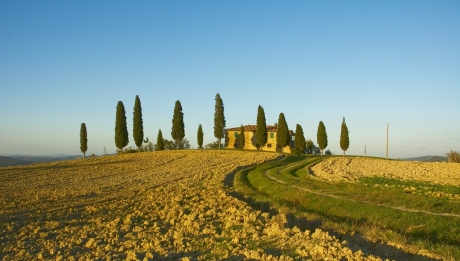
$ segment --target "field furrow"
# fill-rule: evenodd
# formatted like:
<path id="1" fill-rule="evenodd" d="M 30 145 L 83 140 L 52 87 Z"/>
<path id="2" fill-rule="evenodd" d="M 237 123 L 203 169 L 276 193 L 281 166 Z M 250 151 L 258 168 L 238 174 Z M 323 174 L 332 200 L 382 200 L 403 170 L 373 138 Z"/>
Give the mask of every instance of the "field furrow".
<path id="1" fill-rule="evenodd" d="M 233 190 L 223 184 L 226 176 L 239 167 L 257 164 L 277 158 L 279 154 L 236 151 L 168 151 L 117 156 L 0 169 L 1 188 L 4 192 L 0 196 L 0 260 L 7 260 L 164 260 L 168 259 L 197 260 L 215 260 L 224 259 L 237 260 L 252 259 L 259 260 L 348 259 L 352 260 L 377 259 L 351 250 L 329 234 L 320 230 L 312 232 L 287 227 L 287 218 L 285 214 L 271 215 L 255 210 L 231 195 Z"/>

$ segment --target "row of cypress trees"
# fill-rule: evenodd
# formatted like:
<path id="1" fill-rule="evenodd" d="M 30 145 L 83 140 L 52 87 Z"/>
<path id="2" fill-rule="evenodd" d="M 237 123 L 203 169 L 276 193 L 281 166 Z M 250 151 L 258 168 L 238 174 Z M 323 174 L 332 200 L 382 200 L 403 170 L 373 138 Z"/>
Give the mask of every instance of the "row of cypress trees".
<path id="1" fill-rule="evenodd" d="M 117 105 L 116 111 L 115 134 L 115 143 L 117 148 L 122 152 L 122 148 L 126 146 L 129 142 L 129 138 L 126 121 L 125 109 L 122 101 L 119 101 Z M 143 140 L 143 131 L 142 110 L 140 100 L 137 94 L 135 101 L 134 111 L 133 126 L 133 134 L 135 142 L 139 150 Z M 80 148 L 85 159 L 85 154 L 88 148 L 87 142 L 88 144 L 86 124 L 82 122 L 80 130 Z"/>
<path id="2" fill-rule="evenodd" d="M 125 109 L 122 101 L 118 101 L 116 112 L 115 133 L 115 143 L 117 148 L 123 153 L 122 148 L 129 144 L 129 136 L 127 128 L 126 117 Z M 138 95 L 136 95 L 134 107 L 133 118 L 133 135 L 134 141 L 139 151 L 142 144 L 144 140 L 143 126 L 142 111 L 141 103 Z"/>
<path id="3" fill-rule="evenodd" d="M 121 100 L 117 103 L 115 130 L 115 143 L 117 148 L 122 152 L 122 148 L 126 146 L 129 142 L 129 138 L 126 121 L 125 109 Z M 224 105 L 219 93 L 217 93 L 215 99 L 214 130 L 214 135 L 218 140 L 218 147 L 221 148 L 221 140 L 224 136 L 225 126 Z M 144 139 L 142 113 L 142 109 L 140 99 L 136 94 L 133 116 L 133 137 L 139 152 Z M 181 103 L 178 99 L 175 104 L 172 122 L 172 128 L 171 135 L 176 144 L 178 149 L 180 142 L 185 136 L 185 130 Z M 265 115 L 263 107 L 260 104 L 258 108 L 257 121 L 256 136 L 259 147 L 263 147 L 267 143 L 268 137 Z M 277 132 L 277 145 L 281 147 L 288 146 L 291 141 L 291 137 L 287 123 L 284 114 L 280 113 L 278 121 Z M 305 149 L 306 144 L 302 126 L 297 123 L 296 128 L 294 146 L 299 155 Z M 322 154 L 324 149 L 328 146 L 326 129 L 323 122 L 320 120 L 317 135 L 317 142 Z M 345 122 L 345 118 L 343 118 L 341 130 L 340 146 L 344 152 L 348 149 L 349 145 L 348 129 Z M 88 147 L 86 124 L 82 122 L 80 132 L 80 147 L 84 157 Z M 164 139 L 160 128 L 157 138 L 156 150 L 164 150 Z M 202 125 L 199 124 L 197 135 L 198 146 L 201 150 L 203 143 L 203 135 Z M 244 127 L 241 125 L 239 139 L 244 148 L 245 141 Z"/>
<path id="4" fill-rule="evenodd" d="M 259 104 L 258 110 L 256 126 L 256 135 L 259 148 L 261 148 L 267 143 L 268 139 L 268 134 L 266 124 L 266 120 L 264 111 L 263 107 Z M 290 145 L 291 137 L 289 129 L 285 118 L 284 113 L 280 113 L 277 126 L 276 139 L 277 137 L 277 146 L 284 147 Z M 300 145 L 300 142 L 305 140 L 301 126 L 297 124 L 296 134 L 299 133 L 302 137 L 298 137 L 299 141 L 298 144 L 300 147 L 306 145 Z M 300 130 L 297 129 L 300 127 Z"/>
<path id="5" fill-rule="evenodd" d="M 258 108 L 256 135 L 258 144 L 260 148 L 264 146 L 267 142 L 268 138 L 268 132 L 267 132 L 265 115 L 263 107 L 260 104 Z M 291 138 L 288 126 L 286 122 L 284 114 L 280 113 L 278 121 L 277 132 L 277 146 L 284 147 L 289 145 Z M 295 133 L 294 146 L 298 154 L 305 150 L 306 143 L 303 131 L 301 125 L 297 124 Z M 317 141 L 318 145 L 321 150 L 322 156 L 324 149 L 328 146 L 327 134 L 326 129 L 324 124 L 321 120 L 318 126 L 317 137 Z M 341 129 L 340 145 L 342 149 L 345 156 L 345 152 L 349 147 L 349 138 L 348 134 L 349 132 L 345 122 L 345 118 L 343 118 Z M 240 140 L 240 144 L 244 144 L 244 129 L 242 125 L 239 133 L 242 133 Z"/>
<path id="6" fill-rule="evenodd" d="M 318 146 L 321 150 L 321 154 L 323 154 L 324 149 L 327 147 L 328 143 L 327 135 L 326 130 L 324 123 L 320 120 L 317 133 L 317 140 Z M 349 133 L 345 120 L 344 116 L 343 119 L 341 126 L 340 146 L 343 151 L 343 155 L 345 155 L 346 150 L 348 150 L 349 146 Z"/>
<path id="7" fill-rule="evenodd" d="M 219 93 L 217 93 L 215 99 L 215 103 L 214 124 L 214 137 L 217 138 L 217 144 L 219 149 L 221 146 L 221 140 L 224 136 L 224 134 L 226 123 L 224 112 L 224 106 L 222 98 L 221 98 Z M 203 148 L 203 141 L 204 135 L 203 131 L 202 126 L 203 125 L 199 124 L 197 135 L 198 148 L 201 149 Z"/>
<path id="8" fill-rule="evenodd" d="M 115 139 L 116 147 L 122 151 L 122 148 L 126 146 L 129 142 L 125 113 L 123 103 L 119 100 L 117 108 L 115 134 Z M 178 99 L 175 104 L 172 122 L 172 127 L 171 134 L 172 138 L 176 143 L 176 147 L 179 148 L 181 140 L 185 137 L 184 114 L 182 110 L 182 105 Z M 143 141 L 143 132 L 142 109 L 138 94 L 135 101 L 133 124 L 134 139 L 139 152 Z M 220 142 L 224 135 L 225 124 L 224 109 L 223 102 L 219 94 L 216 94 L 215 117 L 214 135 L 218 140 L 220 148 Z M 164 150 L 164 141 L 161 129 L 160 128 L 157 138 L 156 150 Z M 203 135 L 202 126 L 200 123 L 198 133 L 198 140 L 199 148 L 202 148 L 203 142 Z"/>
<path id="9" fill-rule="evenodd" d="M 129 138 L 126 121 L 125 110 L 122 101 L 118 101 L 117 107 L 115 129 L 115 143 L 117 148 L 122 152 L 122 148 L 126 146 L 129 142 Z M 179 149 L 181 140 L 185 137 L 184 115 L 180 101 L 178 99 L 175 104 L 172 122 L 172 128 L 171 135 L 176 144 Z M 144 140 L 142 113 L 141 103 L 138 95 L 136 95 L 133 117 L 133 136 L 139 152 L 143 141 Z M 214 128 L 214 135 L 218 140 L 219 148 L 220 146 L 220 142 L 224 135 L 225 124 L 224 107 L 220 94 L 216 94 L 216 100 L 214 120 L 215 125 Z M 157 137 L 156 150 L 163 150 L 165 145 L 161 129 L 160 129 Z M 198 142 L 199 148 L 202 148 L 203 142 L 203 135 L 202 126 L 200 123 L 198 131 Z M 81 147 L 83 153 L 85 153 L 88 146 L 85 147 L 85 151 L 83 152 L 83 145 Z M 84 130 L 86 136 L 86 126 Z M 81 144 L 83 144 L 82 138 L 81 139 Z"/>

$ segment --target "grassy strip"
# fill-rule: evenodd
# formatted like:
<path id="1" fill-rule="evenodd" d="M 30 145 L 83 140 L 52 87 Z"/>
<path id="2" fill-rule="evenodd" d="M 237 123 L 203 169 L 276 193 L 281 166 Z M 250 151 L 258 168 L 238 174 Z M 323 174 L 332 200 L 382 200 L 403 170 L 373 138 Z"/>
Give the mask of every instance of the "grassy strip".
<path id="1" fill-rule="evenodd" d="M 359 232 L 369 239 L 395 242 L 402 245 L 425 249 L 444 257 L 442 258 L 460 260 L 460 218 L 456 217 L 437 216 L 408 212 L 374 205 L 367 203 L 353 201 L 348 199 L 366 201 L 377 204 L 382 203 L 392 206 L 426 210 L 431 212 L 460 213 L 458 201 L 445 198 L 436 198 L 415 194 L 409 194 L 402 191 L 400 187 L 384 187 L 369 185 L 371 180 L 364 184 L 355 184 L 342 182 L 332 183 L 319 180 L 309 177 L 306 167 L 317 162 L 319 158 L 309 157 L 310 158 L 288 156 L 284 161 L 280 162 L 265 164 L 255 168 L 238 173 L 235 178 L 235 186 L 238 191 L 260 202 L 267 202 L 272 206 L 285 212 L 292 213 L 299 217 L 305 217 L 310 220 L 322 220 L 321 229 L 331 229 L 344 233 Z M 292 184 L 298 186 L 318 192 L 341 196 L 347 199 L 340 199 L 304 192 L 292 188 Z M 263 174 L 267 171 L 272 176 L 289 184 L 290 186 L 283 185 L 269 179 Z M 450 190 L 454 188 L 444 188 Z"/>
<path id="2" fill-rule="evenodd" d="M 363 177 L 359 179 L 360 183 L 364 184 L 368 186 L 372 186 L 377 187 L 377 186 L 386 187 L 397 187 L 405 193 L 415 194 L 422 195 L 432 195 L 437 194 L 441 196 L 457 196 L 457 199 L 460 195 L 460 187 L 444 185 L 434 184 L 426 182 L 418 181 L 413 181 L 399 180 L 382 177 Z"/>
<path id="3" fill-rule="evenodd" d="M 450 193 L 454 194 L 456 191 L 460 190 L 458 187 L 437 185 L 424 182 L 412 181 L 404 181 L 386 178 L 376 177 L 365 177 L 361 178 L 361 183 L 337 182 L 333 183 L 313 178 L 307 171 L 307 166 L 318 161 L 309 160 L 302 164 L 284 169 L 276 177 L 289 184 L 303 187 L 320 192 L 343 197 L 350 199 L 368 202 L 374 204 L 382 204 L 409 209 L 413 209 L 437 213 L 447 213 L 460 215 L 460 200 L 448 197 L 434 197 L 432 192 L 440 192 L 446 195 Z M 410 189 L 412 186 L 415 190 Z M 294 169 L 296 173 L 292 173 Z"/>

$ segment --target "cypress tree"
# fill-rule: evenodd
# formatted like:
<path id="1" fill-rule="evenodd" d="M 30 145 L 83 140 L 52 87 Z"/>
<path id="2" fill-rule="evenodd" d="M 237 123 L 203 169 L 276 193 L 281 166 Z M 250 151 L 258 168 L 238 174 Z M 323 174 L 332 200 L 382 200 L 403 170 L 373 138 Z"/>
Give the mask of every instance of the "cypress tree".
<path id="1" fill-rule="evenodd" d="M 142 111 L 141 104 L 140 100 L 138 95 L 136 95 L 134 108 L 133 117 L 133 135 L 135 143 L 138 148 L 138 152 L 140 152 L 140 146 L 142 145 L 144 136 L 143 129 Z"/>
<path id="2" fill-rule="evenodd" d="M 203 138 L 204 134 L 203 133 L 202 126 L 203 125 L 199 124 L 197 135 L 197 139 L 199 148 L 200 149 L 204 148 L 202 147 L 203 143 Z"/>
<path id="3" fill-rule="evenodd" d="M 245 143 L 245 134 L 243 125 L 241 125 L 240 130 L 239 142 L 240 144 L 240 149 L 244 149 Z"/>
<path id="4" fill-rule="evenodd" d="M 291 138 L 286 120 L 285 121 L 285 117 L 283 113 L 280 113 L 278 121 L 276 137 L 277 139 L 277 145 L 281 147 L 281 152 L 283 148 L 289 145 L 290 145 L 291 139 Z"/>
<path id="5" fill-rule="evenodd" d="M 179 100 L 177 100 L 175 104 L 174 112 L 172 122 L 172 130 L 171 135 L 173 139 L 174 140 L 175 140 L 177 144 L 177 148 L 179 148 L 180 142 L 184 137 L 185 135 L 183 115 L 181 104 Z"/>
<path id="6" fill-rule="evenodd" d="M 294 142 L 298 157 L 299 156 L 303 153 L 306 147 L 306 142 L 303 131 L 301 125 L 297 124 L 296 127 L 295 137 L 295 141 Z"/>
<path id="7" fill-rule="evenodd" d="M 343 116 L 343 119 L 341 127 L 340 145 L 340 146 L 343 151 L 343 155 L 345 156 L 345 152 L 349 147 L 349 137 L 348 133 L 349 133 L 347 126 L 345 122 L 345 118 Z"/>
<path id="8" fill-rule="evenodd" d="M 156 150 L 159 151 L 164 150 L 164 141 L 162 135 L 162 133 L 161 128 L 158 133 L 157 139 Z"/>
<path id="9" fill-rule="evenodd" d="M 125 111 L 123 103 L 120 100 L 117 105 L 116 119 L 115 134 L 115 143 L 117 148 L 120 149 L 121 153 L 123 153 L 122 148 L 126 146 L 129 142 L 129 136 L 127 128 Z"/>
<path id="10" fill-rule="evenodd" d="M 321 150 L 321 155 L 323 155 L 323 152 L 326 147 L 327 147 L 328 143 L 326 130 L 325 126 L 321 120 L 319 123 L 317 134 L 317 140 L 318 146 Z"/>
<path id="11" fill-rule="evenodd" d="M 80 148 L 82 153 L 83 153 L 85 159 L 85 154 L 88 148 L 87 143 L 88 139 L 87 138 L 87 131 L 85 123 L 83 123 L 81 124 L 80 135 Z"/>
<path id="12" fill-rule="evenodd" d="M 217 93 L 215 99 L 216 103 L 215 104 L 214 125 L 214 135 L 218 140 L 219 147 L 220 149 L 221 140 L 224 134 L 225 122 L 226 124 L 224 113 L 224 105 L 219 93 Z"/>
<path id="13" fill-rule="evenodd" d="M 266 122 L 264 110 L 262 106 L 260 104 L 258 108 L 257 121 L 257 127 L 256 132 L 257 142 L 260 148 L 261 149 L 267 142 L 268 136 Z"/>

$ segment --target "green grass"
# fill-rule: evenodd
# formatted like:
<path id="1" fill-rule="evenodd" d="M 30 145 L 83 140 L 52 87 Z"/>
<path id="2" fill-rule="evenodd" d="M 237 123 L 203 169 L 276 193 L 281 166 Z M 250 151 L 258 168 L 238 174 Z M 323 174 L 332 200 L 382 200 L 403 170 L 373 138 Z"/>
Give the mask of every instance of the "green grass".
<path id="1" fill-rule="evenodd" d="M 369 239 L 389 241 L 404 245 L 409 249 L 425 249 L 446 259 L 450 258 L 460 260 L 460 217 L 440 216 L 397 210 L 389 207 L 395 207 L 439 213 L 447 213 L 460 215 L 460 200 L 447 197 L 434 197 L 425 193 L 429 191 L 435 191 L 452 194 L 459 194 L 460 188 L 452 186 L 442 186 L 423 182 L 403 181 L 377 177 L 362 178 L 358 184 L 343 182 L 332 183 L 313 178 L 307 171 L 307 167 L 320 161 L 322 157 L 301 157 L 287 156 L 285 160 L 277 162 L 272 162 L 239 172 L 235 177 L 235 188 L 242 194 L 255 200 L 257 204 L 263 206 L 267 204 L 282 211 L 291 213 L 298 217 L 304 217 L 310 220 L 320 220 L 321 228 L 328 230 L 331 229 L 341 233 L 359 232 Z M 295 185 L 319 193 L 342 197 L 342 199 L 307 192 L 291 187 Z M 288 185 L 280 184 L 266 177 L 265 172 Z M 408 193 L 405 187 L 412 187 L 417 188 L 416 192 L 412 191 Z M 375 206 L 382 203 L 386 206 Z"/>
<path id="2" fill-rule="evenodd" d="M 444 185 L 434 184 L 426 182 L 418 181 L 409 181 L 399 180 L 382 177 L 363 177 L 358 180 L 363 184 L 370 186 L 377 186 L 396 187 L 406 193 L 410 193 L 415 194 L 424 195 L 431 192 L 440 192 L 446 194 L 460 195 L 460 187 Z M 411 187 L 416 188 L 416 190 L 412 191 L 405 189 Z"/>

